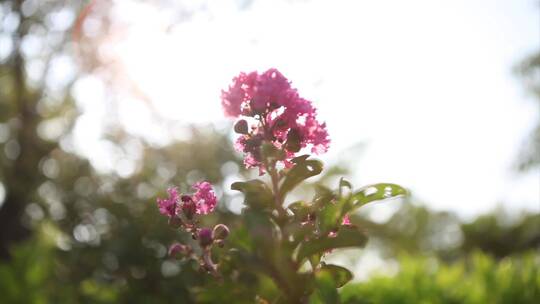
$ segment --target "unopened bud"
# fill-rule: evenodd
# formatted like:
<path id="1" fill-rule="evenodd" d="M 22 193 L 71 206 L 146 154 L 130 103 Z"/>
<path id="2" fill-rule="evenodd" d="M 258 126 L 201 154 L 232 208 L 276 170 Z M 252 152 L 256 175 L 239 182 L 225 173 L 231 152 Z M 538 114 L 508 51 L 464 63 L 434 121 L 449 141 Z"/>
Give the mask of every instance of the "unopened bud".
<path id="1" fill-rule="evenodd" d="M 234 130 L 236 133 L 243 134 L 248 134 L 249 130 L 248 131 L 248 126 L 247 121 L 242 119 L 243 120 L 239 120 L 234 126 Z"/>
<path id="2" fill-rule="evenodd" d="M 223 248 L 224 246 L 224 240 L 216 240 L 215 243 L 219 248 Z"/>
<path id="3" fill-rule="evenodd" d="M 175 257 L 179 254 L 185 254 L 188 250 L 187 246 L 184 245 L 179 243 L 174 243 L 169 247 L 168 254 L 171 257 Z"/>
<path id="4" fill-rule="evenodd" d="M 301 136 L 297 130 L 295 129 L 291 129 L 287 135 L 287 140 L 285 144 L 285 148 L 289 151 L 294 152 L 298 152 L 301 148 L 301 143 L 300 145 L 301 140 Z"/>
<path id="5" fill-rule="evenodd" d="M 213 238 L 217 240 L 223 240 L 227 238 L 229 234 L 229 229 L 226 225 L 222 224 L 217 224 L 213 229 Z"/>
<path id="6" fill-rule="evenodd" d="M 212 231 L 208 228 L 202 228 L 198 233 L 198 237 L 200 246 L 202 247 L 206 247 L 212 244 L 213 240 L 212 235 Z"/>

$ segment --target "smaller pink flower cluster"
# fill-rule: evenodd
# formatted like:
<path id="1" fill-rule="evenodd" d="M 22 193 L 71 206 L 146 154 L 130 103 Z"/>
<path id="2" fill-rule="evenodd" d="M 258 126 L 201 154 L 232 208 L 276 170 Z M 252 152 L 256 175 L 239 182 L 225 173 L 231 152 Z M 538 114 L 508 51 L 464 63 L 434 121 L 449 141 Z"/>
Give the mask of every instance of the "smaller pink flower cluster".
<path id="1" fill-rule="evenodd" d="M 192 195 L 180 195 L 176 187 L 172 187 L 167 190 L 168 194 L 168 197 L 164 199 L 158 198 L 157 202 L 160 213 L 169 217 L 170 218 L 174 218 L 183 215 L 188 219 L 192 219 L 195 214 L 207 214 L 213 211 L 217 203 L 217 199 L 210 183 L 203 181 L 204 182 L 199 182 L 193 185 L 193 189 L 197 191 Z"/>
<path id="2" fill-rule="evenodd" d="M 215 225 L 213 229 L 199 226 L 199 221 L 195 219 L 195 215 L 205 215 L 210 213 L 214 210 L 217 203 L 217 199 L 211 184 L 205 181 L 194 184 L 192 188 L 197 191 L 193 195 L 180 194 L 176 187 L 172 187 L 167 190 L 168 194 L 167 198 L 158 198 L 157 203 L 160 213 L 169 218 L 169 225 L 175 228 L 181 228 L 185 231 L 191 233 L 193 239 L 198 241 L 200 248 L 200 256 L 197 255 L 191 246 L 178 243 L 172 244 L 169 249 L 169 256 L 178 256 L 179 254 L 199 259 L 201 267 L 214 275 L 217 275 L 217 265 L 213 263 L 211 256 L 211 248 L 215 244 L 219 247 L 224 247 L 224 241 L 227 237 L 229 233 L 228 227 L 222 224 Z"/>
<path id="3" fill-rule="evenodd" d="M 235 118 L 242 116 L 254 122 L 250 126 L 247 121 L 243 119 L 238 121 L 235 126 L 235 131 L 241 135 L 235 145 L 236 149 L 246 154 L 244 161 L 246 167 L 259 167 L 264 172 L 263 162 L 260 148 L 264 141 L 271 143 L 275 148 L 284 152 L 280 160 L 287 166 L 291 165 L 290 160 L 303 148 L 310 146 L 313 153 L 320 154 L 327 151 L 330 143 L 325 123 L 320 123 L 316 117 L 316 110 L 310 101 L 300 97 L 296 89 L 292 88 L 289 81 L 276 69 L 270 69 L 261 74 L 254 72 L 241 74 L 234 78 L 232 84 L 227 91 L 222 91 L 222 103 L 226 115 Z"/>

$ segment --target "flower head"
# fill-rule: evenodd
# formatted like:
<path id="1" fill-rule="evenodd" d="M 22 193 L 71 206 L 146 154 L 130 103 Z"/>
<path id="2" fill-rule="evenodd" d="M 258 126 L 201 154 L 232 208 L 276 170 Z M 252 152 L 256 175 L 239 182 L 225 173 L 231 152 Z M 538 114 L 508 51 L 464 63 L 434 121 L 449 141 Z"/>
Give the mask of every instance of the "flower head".
<path id="1" fill-rule="evenodd" d="M 193 185 L 193 188 L 197 190 L 192 197 L 192 198 L 196 205 L 196 210 L 197 214 L 207 214 L 213 211 L 217 203 L 217 199 L 211 184 L 209 182 L 203 181 L 204 182 L 199 182 Z"/>
<path id="2" fill-rule="evenodd" d="M 213 211 L 217 203 L 217 199 L 211 184 L 205 181 L 201 181 L 192 186 L 196 193 L 190 194 L 180 194 L 175 186 L 167 189 L 168 197 L 164 199 L 158 198 L 157 203 L 160 213 L 169 217 L 169 225 L 173 228 L 178 228 L 190 233 L 193 239 L 198 241 L 201 252 L 194 252 L 192 246 L 175 243 L 170 246 L 168 252 L 169 256 L 177 258 L 184 256 L 191 258 L 198 256 L 201 268 L 211 273 L 215 276 L 218 276 L 217 269 L 217 265 L 212 261 L 211 254 L 214 245 L 221 248 L 225 245 L 224 241 L 229 234 L 229 228 L 223 224 L 216 224 L 213 229 L 200 226 L 200 222 L 195 216 L 207 214 Z"/>
<path id="3" fill-rule="evenodd" d="M 311 153 L 321 154 L 327 151 L 330 143 L 325 123 L 320 123 L 317 119 L 316 110 L 310 101 L 300 97 L 296 89 L 292 88 L 289 81 L 276 69 L 270 69 L 261 74 L 256 72 L 242 73 L 233 79 L 233 83 L 227 91 L 222 91 L 222 103 L 226 116 L 235 117 L 244 116 L 254 123 L 247 129 L 245 119 L 235 126 L 235 130 L 241 135 L 235 143 L 235 148 L 245 154 L 244 164 L 248 167 L 258 167 L 264 173 L 261 151 L 262 142 L 267 142 L 271 144 L 277 149 L 283 151 L 281 161 L 285 166 L 290 165 L 290 161 L 302 148 L 311 147 Z"/>
<path id="4" fill-rule="evenodd" d="M 217 198 L 211 184 L 205 181 L 201 181 L 193 185 L 192 188 L 196 190 L 194 194 L 190 195 L 179 193 L 176 187 L 172 187 L 167 190 L 168 194 L 168 197 L 164 199 L 158 198 L 157 203 L 160 213 L 169 217 L 171 226 L 182 226 L 183 223 L 180 217 L 182 215 L 190 221 L 196 214 L 200 214 L 204 215 L 212 212 L 217 204 Z"/>
<path id="5" fill-rule="evenodd" d="M 167 190 L 168 194 L 168 198 L 164 199 L 159 198 L 157 199 L 157 203 L 160 213 L 162 214 L 170 217 L 174 217 L 176 214 L 179 200 L 179 196 L 178 191 L 176 187 L 172 187 Z"/>

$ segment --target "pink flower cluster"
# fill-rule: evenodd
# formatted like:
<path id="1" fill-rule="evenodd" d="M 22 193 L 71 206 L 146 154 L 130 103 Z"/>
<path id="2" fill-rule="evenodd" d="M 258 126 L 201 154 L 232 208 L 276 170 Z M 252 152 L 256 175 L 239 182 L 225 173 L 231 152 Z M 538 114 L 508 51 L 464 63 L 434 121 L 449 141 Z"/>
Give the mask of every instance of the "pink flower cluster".
<path id="1" fill-rule="evenodd" d="M 235 126 L 235 132 L 242 134 L 235 144 L 236 149 L 246 154 L 244 162 L 247 167 L 259 167 L 264 172 L 260 148 L 264 141 L 271 143 L 275 148 L 285 152 L 281 160 L 286 166 L 290 166 L 290 159 L 294 158 L 300 149 L 310 146 L 313 153 L 320 154 L 327 151 L 330 143 L 325 123 L 321 123 L 317 120 L 316 111 L 311 102 L 300 97 L 296 89 L 292 88 L 289 81 L 276 69 L 270 69 L 261 74 L 256 72 L 242 73 L 233 79 L 233 83 L 226 91 L 222 91 L 222 104 L 226 115 L 235 118 L 241 116 L 255 122 L 249 126 L 247 121 L 243 119 L 237 122 Z"/>
<path id="2" fill-rule="evenodd" d="M 157 198 L 157 205 L 160 213 L 168 217 L 170 226 L 189 232 L 194 240 L 198 240 L 200 251 L 193 250 L 192 246 L 179 243 L 172 244 L 169 248 L 169 256 L 174 257 L 187 257 L 199 259 L 202 268 L 216 276 L 218 275 L 217 270 L 217 265 L 212 261 L 211 252 L 213 245 L 220 247 L 224 247 L 224 242 L 229 234 L 229 230 L 227 226 L 223 224 L 216 224 L 213 229 L 205 227 L 200 227 L 200 221 L 195 218 L 195 214 L 204 215 L 213 211 L 217 203 L 217 199 L 213 189 L 210 183 L 203 181 L 195 184 L 191 187 L 196 191 L 193 195 L 180 194 L 176 187 L 172 187 L 167 190 L 168 194 L 168 198 Z"/>
<path id="3" fill-rule="evenodd" d="M 157 203 L 160 213 L 169 217 L 170 218 L 174 218 L 182 215 L 191 220 L 195 214 L 207 214 L 213 211 L 217 203 L 217 199 L 210 183 L 203 181 L 204 182 L 199 182 L 193 185 L 193 189 L 197 191 L 192 195 L 180 195 L 176 187 L 172 187 L 167 190 L 168 194 L 168 197 L 164 199 L 158 198 Z"/>

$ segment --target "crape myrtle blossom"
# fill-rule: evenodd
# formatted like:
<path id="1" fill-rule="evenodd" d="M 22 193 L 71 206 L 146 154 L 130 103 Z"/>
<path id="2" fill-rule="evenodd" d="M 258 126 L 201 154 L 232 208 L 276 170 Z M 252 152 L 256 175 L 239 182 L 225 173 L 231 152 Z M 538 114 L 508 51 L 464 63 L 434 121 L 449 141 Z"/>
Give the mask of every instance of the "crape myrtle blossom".
<path id="1" fill-rule="evenodd" d="M 196 214 L 207 214 L 213 211 L 217 203 L 217 199 L 211 184 L 209 182 L 203 181 L 204 182 L 199 182 L 193 185 L 193 189 L 196 189 L 196 191 L 192 198 L 196 205 Z"/>
<path id="2" fill-rule="evenodd" d="M 217 266 L 212 262 L 211 253 L 211 247 L 215 244 L 223 248 L 224 240 L 229 234 L 228 227 L 222 224 L 218 224 L 212 229 L 205 227 L 200 227 L 200 221 L 195 217 L 198 215 L 205 215 L 210 213 L 215 209 L 217 202 L 217 198 L 211 184 L 205 181 L 194 183 L 192 187 L 195 191 L 193 195 L 179 193 L 177 187 L 172 187 L 167 190 L 168 198 L 158 198 L 157 203 L 160 213 L 168 217 L 170 226 L 189 232 L 194 240 L 198 240 L 199 245 L 202 250 L 201 255 L 199 259 L 203 268 L 217 276 Z M 173 257 L 184 256 L 197 257 L 190 245 L 186 245 L 176 242 L 169 247 L 169 256 Z"/>
<path id="3" fill-rule="evenodd" d="M 157 203 L 160 213 L 169 217 L 170 218 L 175 216 L 177 212 L 179 197 L 178 191 L 176 187 L 172 187 L 167 190 L 168 196 L 168 198 L 163 199 L 159 198 L 157 199 Z"/>
<path id="4" fill-rule="evenodd" d="M 235 124 L 235 131 L 241 135 L 235 143 L 235 149 L 245 153 L 244 164 L 249 168 L 258 166 L 262 174 L 265 170 L 261 153 L 261 147 L 264 142 L 270 143 L 278 150 L 283 152 L 279 159 L 287 168 L 291 165 L 290 160 L 303 148 L 310 147 L 312 153 L 321 154 L 328 150 L 330 142 L 326 128 L 326 124 L 318 122 L 316 110 L 310 101 L 300 97 L 296 89 L 292 88 L 289 81 L 276 69 L 272 68 L 261 74 L 256 72 L 242 73 L 233 79 L 233 83 L 229 87 L 227 91 L 222 91 L 221 100 L 226 116 L 234 118 L 243 117 Z M 250 126 L 247 120 L 252 121 Z"/>
<path id="5" fill-rule="evenodd" d="M 210 183 L 203 181 L 204 182 L 199 182 L 193 185 L 193 189 L 197 191 L 192 195 L 179 195 L 177 187 L 172 187 L 167 190 L 168 197 L 164 199 L 158 197 L 157 202 L 160 213 L 171 218 L 179 214 L 178 213 L 183 212 L 186 217 L 191 218 L 195 214 L 207 214 L 213 211 L 217 203 L 217 199 Z"/>

